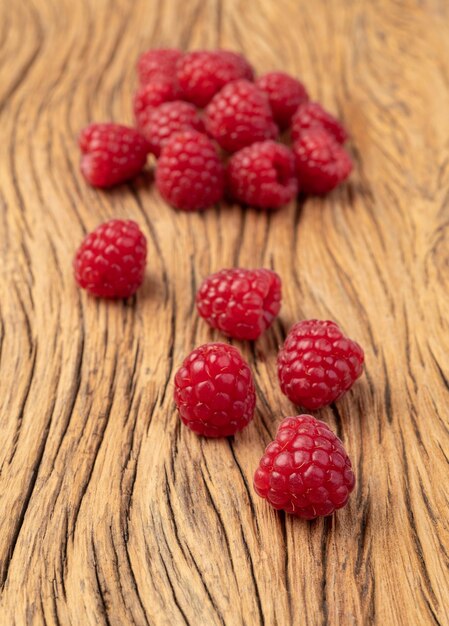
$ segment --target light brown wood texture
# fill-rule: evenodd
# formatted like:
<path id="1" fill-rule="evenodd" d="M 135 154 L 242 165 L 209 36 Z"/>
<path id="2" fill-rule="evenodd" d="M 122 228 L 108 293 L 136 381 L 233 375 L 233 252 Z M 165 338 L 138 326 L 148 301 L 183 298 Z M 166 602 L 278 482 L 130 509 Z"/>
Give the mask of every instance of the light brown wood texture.
<path id="1" fill-rule="evenodd" d="M 45 624 L 182 625 L 448 624 L 448 477 L 449 323 L 449 4 L 443 0 L 364 1 L 360 0 L 188 0 L 2 0 L 0 7 L 1 118 L 0 247 L 1 374 L 0 379 L 0 624 L 5 625 Z M 323 200 L 311 198 L 271 215 L 235 206 L 218 206 L 201 215 L 176 213 L 159 198 L 149 174 L 107 193 L 90 188 L 79 173 L 76 134 L 88 121 L 132 121 L 131 98 L 136 83 L 134 63 L 141 50 L 162 45 L 186 49 L 221 46 L 245 52 L 259 72 L 282 68 L 303 79 L 312 96 L 342 117 L 350 132 L 355 169 L 350 182 Z M 282 417 L 297 412 L 277 387 L 275 354 L 292 322 L 309 317 L 332 318 L 366 349 L 366 374 L 338 404 L 316 413 L 338 432 L 353 460 L 358 483 L 348 506 L 329 519 L 308 523 L 273 511 L 253 492 L 251 475 Z M 284 299 L 280 320 L 254 345 L 236 342 L 254 371 L 259 396 L 254 423 L 231 440 L 199 439 L 179 423 L 172 398 L 174 373 L 184 356 L 199 343 L 222 338 L 199 320 L 194 308 L 195 289 L 206 274 L 231 265 L 272 267 L 283 277 Z M 149 255 L 145 285 L 127 302 L 95 301 L 75 286 L 70 262 L 84 234 L 112 216 L 136 219 L 148 237 Z"/>

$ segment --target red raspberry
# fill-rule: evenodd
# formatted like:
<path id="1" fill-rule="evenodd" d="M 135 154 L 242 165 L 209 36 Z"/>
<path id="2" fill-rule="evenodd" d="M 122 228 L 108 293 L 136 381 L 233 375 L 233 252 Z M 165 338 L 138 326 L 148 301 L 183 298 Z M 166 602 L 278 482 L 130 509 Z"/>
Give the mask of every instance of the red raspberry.
<path id="1" fill-rule="evenodd" d="M 146 239 L 136 223 L 130 220 L 112 220 L 98 226 L 95 230 L 86 236 L 76 254 L 74 261 L 75 278 L 80 287 L 85 289 L 94 296 L 109 298 L 126 298 L 134 294 L 143 281 L 146 261 L 147 248 Z"/>
<path id="2" fill-rule="evenodd" d="M 310 194 L 326 194 L 335 188 L 348 177 L 352 170 L 352 162 L 347 152 L 334 138 L 334 137 L 322 128 L 316 127 L 303 131 L 293 146 L 293 151 L 296 163 L 296 170 L 300 191 Z"/>
<path id="3" fill-rule="evenodd" d="M 177 77 L 185 99 L 200 107 L 206 106 L 217 92 L 229 82 L 243 78 L 252 78 L 252 69 L 241 55 L 229 51 L 217 50 L 199 50 L 185 54 L 177 65 Z"/>
<path id="4" fill-rule="evenodd" d="M 230 158 L 227 168 L 227 189 L 232 198 L 238 201 L 255 207 L 276 209 L 289 202 L 296 195 L 298 187 L 295 170 L 295 161 L 291 150 L 285 146 L 270 140 L 262 142 L 257 142 L 237 152 Z"/>
<path id="5" fill-rule="evenodd" d="M 187 130 L 196 130 L 200 132 L 204 132 L 204 125 L 197 110 L 192 104 L 181 101 L 168 102 L 154 109 L 148 109 L 141 116 L 141 132 L 148 141 L 150 152 L 159 157 L 163 146 L 172 135 L 177 132 Z"/>
<path id="6" fill-rule="evenodd" d="M 287 417 L 280 424 L 275 440 L 268 445 L 255 473 L 254 480 L 254 488 L 258 495 L 265 499 L 276 509 L 282 509 L 291 514 L 310 520 L 320 516 L 327 516 L 346 505 L 355 484 L 355 480 L 350 460 L 340 440 L 325 423 L 316 419 L 310 415 L 300 415 L 293 417 Z"/>
<path id="7" fill-rule="evenodd" d="M 165 103 L 180 99 L 180 92 L 179 87 L 175 81 L 171 78 L 162 76 L 156 78 L 150 82 L 139 87 L 133 98 L 133 109 L 136 121 L 138 126 L 142 126 L 145 122 L 147 118 L 148 111 Z"/>
<path id="8" fill-rule="evenodd" d="M 219 144 L 222 148 L 230 152 L 234 152 L 257 141 L 276 138 L 278 133 L 277 128 L 274 122 L 266 95 L 262 92 L 252 83 L 246 80 L 238 80 L 227 85 L 218 93 L 214 97 L 206 109 L 205 121 L 207 131 Z"/>
<path id="9" fill-rule="evenodd" d="M 93 186 L 105 188 L 121 183 L 134 177 L 140 172 L 146 163 L 149 146 L 143 136 L 135 129 L 112 123 L 92 123 L 81 131 L 78 141 L 82 154 L 80 168 L 87 181 Z"/>
<path id="10" fill-rule="evenodd" d="M 244 78 L 250 81 L 254 81 L 254 70 L 245 57 L 241 54 L 233 51 L 225 50 L 222 49 L 217 51 L 223 58 L 227 59 L 230 64 L 233 64 L 239 68 L 239 77 Z"/>
<path id="11" fill-rule="evenodd" d="M 303 102 L 297 109 L 292 118 L 292 137 L 293 141 L 298 140 L 303 131 L 310 128 L 319 127 L 323 128 L 333 136 L 337 142 L 343 144 L 348 138 L 347 132 L 341 123 L 333 116 L 324 109 L 318 102 Z"/>
<path id="12" fill-rule="evenodd" d="M 278 356 L 278 373 L 282 391 L 293 403 L 314 411 L 339 399 L 354 383 L 362 375 L 364 354 L 359 344 L 346 337 L 334 322 L 313 319 L 296 323 L 290 331 Z"/>
<path id="13" fill-rule="evenodd" d="M 281 281 L 279 276 L 273 271 L 266 269 L 249 270 L 236 268 L 237 269 L 225 269 L 211 275 L 204 280 L 197 294 L 196 300 L 198 312 L 212 327 L 220 330 L 228 336 L 244 340 L 255 340 L 270 326 L 279 312 L 281 305 Z"/>
<path id="14" fill-rule="evenodd" d="M 196 131 L 186 131 L 174 134 L 165 144 L 156 171 L 156 182 L 158 190 L 168 203 L 181 210 L 189 211 L 202 210 L 217 202 L 222 198 L 224 189 L 224 167 L 212 142 L 204 135 Z"/>
<path id="15" fill-rule="evenodd" d="M 185 360 L 175 376 L 175 400 L 182 422 L 196 433 L 209 437 L 223 437 L 232 435 L 241 430 L 252 420 L 256 401 L 254 384 L 250 368 L 235 347 L 222 343 L 210 343 L 201 346 L 193 351 Z"/>
<path id="16" fill-rule="evenodd" d="M 256 84 L 268 97 L 273 116 L 276 123 L 283 129 L 290 127 L 292 117 L 300 104 L 308 101 L 309 97 L 304 85 L 299 81 L 291 76 L 283 72 L 270 72 L 258 78 Z"/>
<path id="17" fill-rule="evenodd" d="M 156 77 L 165 76 L 175 76 L 176 68 L 176 64 L 183 54 L 180 50 L 174 49 L 151 49 L 141 54 L 137 63 L 137 72 L 141 84 L 147 83 Z"/>

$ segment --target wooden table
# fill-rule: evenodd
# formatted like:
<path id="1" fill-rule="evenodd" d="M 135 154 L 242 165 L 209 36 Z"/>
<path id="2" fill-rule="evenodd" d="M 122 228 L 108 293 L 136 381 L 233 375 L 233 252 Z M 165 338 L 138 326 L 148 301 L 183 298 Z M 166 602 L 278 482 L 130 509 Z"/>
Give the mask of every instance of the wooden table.
<path id="1" fill-rule="evenodd" d="M 449 4 L 443 0 L 359 1 L 133 0 L 5 0 L 1 4 L 1 185 L 0 189 L 1 321 L 0 581 L 2 589 L 0 624 L 218 625 L 361 624 L 448 624 L 448 533 L 447 520 L 449 360 L 448 352 L 449 270 Z M 312 96 L 340 115 L 350 130 L 355 169 L 349 183 L 326 198 L 308 200 L 270 215 L 233 206 L 190 215 L 175 212 L 160 199 L 149 176 L 106 193 L 90 188 L 79 174 L 76 134 L 88 121 L 132 121 L 131 98 L 136 82 L 133 63 L 142 49 L 162 45 L 191 48 L 223 46 L 245 52 L 259 72 L 281 67 L 304 80 Z M 348 506 L 333 517 L 309 523 L 274 512 L 252 490 L 252 476 L 260 456 L 282 417 L 296 412 L 277 387 L 275 354 L 292 322 L 311 317 L 334 319 L 366 349 L 366 374 L 337 405 L 316 413 L 340 434 L 354 462 L 358 484 Z M 257 381 L 258 405 L 254 423 L 232 440 L 200 440 L 179 423 L 172 397 L 173 373 L 185 355 L 198 344 L 222 338 L 195 315 L 195 288 L 207 273 L 233 265 L 273 267 L 284 279 L 284 303 L 280 320 L 255 345 L 236 343 L 252 366 Z M 75 287 L 71 265 L 74 251 L 85 233 L 112 216 L 136 219 L 149 239 L 147 279 L 137 296 L 126 302 L 95 301 Z"/>

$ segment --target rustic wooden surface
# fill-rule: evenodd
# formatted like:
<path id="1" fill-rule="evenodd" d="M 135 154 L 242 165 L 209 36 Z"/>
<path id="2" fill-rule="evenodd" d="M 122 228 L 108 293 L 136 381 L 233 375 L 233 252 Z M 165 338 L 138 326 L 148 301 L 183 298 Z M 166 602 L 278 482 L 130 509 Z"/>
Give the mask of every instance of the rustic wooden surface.
<path id="1" fill-rule="evenodd" d="M 448 624 L 448 534 L 447 521 L 449 358 L 448 354 L 449 266 L 449 4 L 443 0 L 363 1 L 132 0 L 3 0 L 0 5 L 1 120 L 0 247 L 1 368 L 0 541 L 1 624 L 147 625 Z M 245 52 L 259 71 L 283 68 L 304 79 L 312 95 L 340 115 L 351 131 L 355 170 L 350 183 L 324 200 L 312 199 L 272 215 L 226 206 L 198 216 L 176 213 L 159 199 L 149 175 L 106 194 L 89 188 L 80 176 L 75 136 L 91 120 L 131 121 L 131 95 L 135 85 L 134 62 L 140 51 L 159 44 L 190 48 L 224 46 Z M 252 491 L 252 471 L 281 418 L 295 411 L 276 385 L 275 354 L 290 324 L 311 316 L 334 319 L 366 349 L 366 374 L 346 398 L 318 414 L 338 431 L 354 461 L 358 484 L 348 507 L 329 520 L 307 523 L 274 512 Z M 193 305 L 194 289 L 206 273 L 231 265 L 273 267 L 283 276 L 285 297 L 281 318 L 256 345 L 238 344 L 254 369 L 259 394 L 255 422 L 231 441 L 200 440 L 179 424 L 172 398 L 172 374 L 184 355 L 199 343 L 220 338 L 197 319 Z M 112 216 L 137 219 L 149 239 L 147 281 L 136 297 L 126 302 L 97 302 L 75 288 L 70 261 L 83 234 Z"/>

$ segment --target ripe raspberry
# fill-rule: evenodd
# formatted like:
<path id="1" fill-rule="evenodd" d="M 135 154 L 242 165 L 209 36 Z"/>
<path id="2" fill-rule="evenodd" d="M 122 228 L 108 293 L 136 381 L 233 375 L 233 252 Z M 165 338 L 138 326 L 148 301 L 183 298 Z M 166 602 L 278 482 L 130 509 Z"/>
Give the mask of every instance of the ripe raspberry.
<path id="1" fill-rule="evenodd" d="M 236 269 L 225 269 L 211 275 L 204 280 L 196 296 L 197 309 L 200 315 L 214 328 L 220 330 L 228 336 L 244 340 L 255 340 L 270 326 L 279 312 L 281 305 L 281 281 L 279 276 L 273 271 L 266 269 L 251 270 L 235 268 Z"/>
<path id="2" fill-rule="evenodd" d="M 214 97 L 206 109 L 205 116 L 206 130 L 219 144 L 223 148 L 231 153 L 258 141 L 277 138 L 278 131 L 273 119 L 267 97 L 252 83 L 246 80 L 238 80 L 227 85 L 218 93 Z"/>
<path id="3" fill-rule="evenodd" d="M 156 171 L 156 182 L 158 190 L 168 203 L 181 210 L 189 211 L 202 210 L 217 202 L 222 198 L 224 189 L 224 167 L 212 142 L 204 135 L 196 131 L 183 131 L 174 135 L 165 143 Z"/>
<path id="4" fill-rule="evenodd" d="M 187 130 L 196 130 L 200 132 L 204 132 L 204 125 L 196 108 L 191 104 L 181 101 L 168 102 L 154 109 L 148 109 L 141 116 L 141 120 L 142 124 L 140 130 L 148 142 L 150 152 L 159 157 L 163 146 L 172 135 L 177 132 Z"/>
<path id="5" fill-rule="evenodd" d="M 198 50 L 184 54 L 177 64 L 177 78 L 182 90 L 184 98 L 199 107 L 203 107 L 207 105 L 215 94 L 225 85 L 229 82 L 243 78 L 252 78 L 252 69 L 241 55 L 233 52 L 220 50 Z"/>
<path id="6" fill-rule="evenodd" d="M 150 49 L 140 55 L 137 64 L 137 71 L 140 84 L 146 84 L 156 77 L 165 76 L 175 76 L 177 61 L 184 55 L 180 50 L 172 49 Z"/>
<path id="7" fill-rule="evenodd" d="M 296 323 L 290 331 L 278 356 L 278 374 L 282 391 L 293 403 L 313 410 L 327 405 L 339 399 L 354 383 L 362 375 L 364 354 L 359 344 L 346 337 L 334 322 L 313 319 Z"/>
<path id="8" fill-rule="evenodd" d="M 310 520 L 320 516 L 327 516 L 346 505 L 355 484 L 355 480 L 350 460 L 340 440 L 325 423 L 316 419 L 310 415 L 300 415 L 293 417 L 287 417 L 280 424 L 275 440 L 268 445 L 255 473 L 254 480 L 254 488 L 258 495 L 265 499 L 276 509 L 282 509 L 291 514 Z"/>
<path id="9" fill-rule="evenodd" d="M 112 123 L 92 123 L 81 131 L 78 141 L 82 154 L 80 166 L 82 172 L 87 181 L 93 186 L 105 188 L 121 183 L 134 177 L 141 171 L 146 162 L 149 147 L 143 136 L 135 129 Z"/>
<path id="10" fill-rule="evenodd" d="M 267 95 L 275 122 L 283 129 L 290 127 L 292 117 L 300 104 L 308 101 L 309 97 L 304 85 L 296 79 L 289 75 L 283 72 L 271 72 L 259 77 L 256 81 L 256 85 Z"/>
<path id="11" fill-rule="evenodd" d="M 111 220 L 102 224 L 85 237 L 75 256 L 74 263 L 75 277 L 79 286 L 85 289 L 94 296 L 109 298 L 126 298 L 134 294 L 143 281 L 146 261 L 147 246 L 145 237 L 136 223 L 130 220 Z"/>
<path id="12" fill-rule="evenodd" d="M 180 99 L 180 91 L 178 86 L 174 79 L 166 76 L 162 76 L 156 78 L 150 82 L 140 86 L 133 98 L 133 109 L 136 121 L 138 126 L 142 126 L 145 122 L 147 118 L 148 111 L 165 103 Z"/>
<path id="13" fill-rule="evenodd" d="M 233 51 L 225 50 L 222 49 L 217 51 L 223 58 L 227 59 L 230 64 L 233 64 L 239 68 L 240 77 L 246 79 L 250 81 L 254 81 L 254 70 L 245 57 L 241 53 L 237 53 Z"/>
<path id="14" fill-rule="evenodd" d="M 256 401 L 254 383 L 250 369 L 236 348 L 224 343 L 209 343 L 201 346 L 193 351 L 185 360 L 175 376 L 175 400 L 182 422 L 196 433 L 209 437 L 223 437 L 232 435 L 243 428 L 252 420 Z"/>
<path id="15" fill-rule="evenodd" d="M 334 137 L 322 128 L 315 127 L 303 131 L 293 146 L 293 151 L 296 163 L 296 171 L 300 190 L 305 193 L 314 194 L 326 194 L 335 188 L 348 177 L 352 170 L 352 162 L 347 152 L 334 138 Z"/>
<path id="16" fill-rule="evenodd" d="M 266 209 L 276 209 L 289 202 L 296 195 L 298 187 L 295 170 L 295 161 L 291 150 L 285 146 L 270 140 L 262 142 L 257 142 L 238 151 L 230 158 L 227 168 L 227 189 L 232 198 L 240 202 L 253 206 Z"/>
<path id="17" fill-rule="evenodd" d="M 319 103 L 310 101 L 301 103 L 292 117 L 292 140 L 297 141 L 304 130 L 311 128 L 319 127 L 323 128 L 333 136 L 337 142 L 343 144 L 348 138 L 347 132 L 339 120 L 326 111 Z"/>

